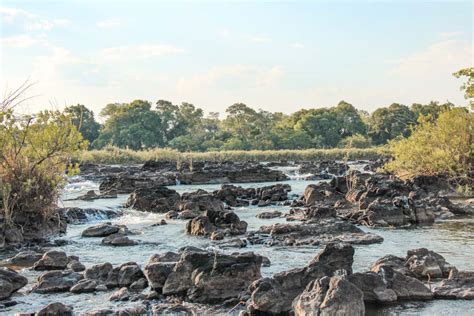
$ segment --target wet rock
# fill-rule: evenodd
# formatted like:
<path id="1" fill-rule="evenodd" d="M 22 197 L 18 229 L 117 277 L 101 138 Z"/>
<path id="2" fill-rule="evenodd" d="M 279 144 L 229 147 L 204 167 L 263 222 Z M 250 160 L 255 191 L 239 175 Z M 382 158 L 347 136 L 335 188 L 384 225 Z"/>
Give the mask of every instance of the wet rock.
<path id="1" fill-rule="evenodd" d="M 146 265 L 144 271 L 149 284 L 152 289 L 161 292 L 161 290 L 165 284 L 166 280 L 173 270 L 175 266 L 175 262 L 151 262 Z"/>
<path id="2" fill-rule="evenodd" d="M 85 270 L 85 266 L 80 262 L 77 260 L 69 260 L 68 265 L 67 263 L 67 268 L 75 272 L 81 272 Z"/>
<path id="3" fill-rule="evenodd" d="M 117 198 L 117 190 L 113 189 L 110 190 L 105 192 L 104 192 L 101 194 L 96 194 L 94 190 L 90 190 L 85 193 L 85 194 L 80 196 L 75 199 L 79 200 L 90 201 L 98 199 L 111 198 Z"/>
<path id="4" fill-rule="evenodd" d="M 82 233 L 82 237 L 104 237 L 121 232 L 124 233 L 128 231 L 125 225 L 118 225 L 108 222 L 86 228 Z"/>
<path id="5" fill-rule="evenodd" d="M 86 208 L 86 209 L 75 207 L 71 207 L 67 208 L 63 208 L 59 210 L 64 215 L 66 219 L 68 224 L 81 224 L 86 223 L 93 220 L 101 220 L 112 219 L 121 216 L 122 212 L 118 210 L 104 209 L 100 209 Z"/>
<path id="6" fill-rule="evenodd" d="M 404 258 L 392 255 L 386 255 L 386 256 L 379 258 L 372 266 L 371 270 L 379 270 L 379 268 L 383 266 L 387 266 L 391 268 L 396 271 L 408 276 L 413 276 L 409 270 L 405 265 L 406 259 Z"/>
<path id="7" fill-rule="evenodd" d="M 130 294 L 127 288 L 125 287 L 123 287 L 113 293 L 109 298 L 110 301 L 128 301 L 130 298 Z"/>
<path id="8" fill-rule="evenodd" d="M 365 307 L 363 298 L 363 294 L 356 286 L 339 276 L 329 277 L 326 276 L 309 283 L 305 290 L 296 298 L 293 304 L 293 309 L 296 316 L 309 315 L 365 315 Z"/>
<path id="9" fill-rule="evenodd" d="M 96 291 L 97 285 L 98 287 L 98 282 L 94 280 L 86 279 L 82 279 L 84 280 L 81 280 L 70 289 L 70 292 L 77 294 L 81 293 L 85 293 L 92 292 Z"/>
<path id="10" fill-rule="evenodd" d="M 51 303 L 36 313 L 35 316 L 72 316 L 73 314 L 73 307 L 59 302 L 54 302 L 56 303 Z"/>
<path id="11" fill-rule="evenodd" d="M 156 304 L 151 307 L 153 308 L 152 309 L 153 315 L 170 315 L 191 316 L 198 315 L 197 311 L 191 307 L 187 307 L 181 304 Z"/>
<path id="12" fill-rule="evenodd" d="M 172 252 L 164 252 L 166 253 L 159 254 L 155 254 L 151 256 L 148 262 L 148 264 L 154 263 L 165 262 L 176 262 L 179 260 L 180 256 L 178 253 Z"/>
<path id="13" fill-rule="evenodd" d="M 88 268 L 84 271 L 84 278 L 86 279 L 95 280 L 99 282 L 100 283 L 105 283 L 109 279 L 112 272 L 113 268 L 112 264 L 108 263 L 98 264 L 94 265 Z"/>
<path id="14" fill-rule="evenodd" d="M 210 253 L 206 251 L 194 248 L 187 248 L 181 254 L 181 258 L 176 264 L 166 280 L 162 290 L 164 295 L 187 295 L 188 299 L 193 302 L 206 303 L 221 303 L 229 299 L 234 299 L 255 280 L 261 277 L 260 268 L 262 261 L 262 257 L 250 252 L 233 255 L 229 255 L 217 253 Z"/>
<path id="15" fill-rule="evenodd" d="M 454 266 L 446 262 L 445 258 L 439 254 L 425 248 L 420 248 L 407 251 L 407 257 L 405 265 L 411 272 L 416 278 L 436 278 L 447 277 Z"/>
<path id="16" fill-rule="evenodd" d="M 50 250 L 43 255 L 41 259 L 34 263 L 33 269 L 38 271 L 51 270 L 63 270 L 67 268 L 68 260 L 66 253 L 62 251 Z"/>
<path id="17" fill-rule="evenodd" d="M 111 309 L 99 309 L 95 310 L 88 311 L 83 315 L 88 316 L 108 316 L 115 315 L 115 311 Z"/>
<path id="18" fill-rule="evenodd" d="M 387 284 L 385 283 L 380 275 L 374 272 L 367 272 L 363 273 L 355 273 L 348 276 L 348 281 L 355 285 L 359 289 L 363 292 L 364 296 L 363 297 L 364 301 L 368 303 L 394 303 L 397 299 L 397 294 L 391 289 L 387 288 Z"/>
<path id="19" fill-rule="evenodd" d="M 206 211 L 203 215 L 195 218 L 188 222 L 186 226 L 186 230 L 187 234 L 198 236 L 205 236 L 210 237 L 213 232 L 218 231 L 222 231 L 226 235 L 234 235 L 245 234 L 247 227 L 247 223 L 244 221 L 240 221 L 239 217 L 235 213 L 231 211 Z"/>
<path id="20" fill-rule="evenodd" d="M 129 197 L 124 206 L 126 207 L 133 208 L 140 211 L 145 211 L 157 213 L 163 213 L 167 212 L 171 210 L 177 210 L 179 206 L 180 200 L 180 195 L 175 191 L 168 188 L 164 186 L 158 186 L 151 188 L 141 188 L 134 191 Z"/>
<path id="21" fill-rule="evenodd" d="M 123 309 L 117 311 L 116 314 L 118 316 L 131 316 L 146 315 L 148 314 L 146 306 L 142 304 L 140 304 L 138 305 L 128 306 Z"/>
<path id="22" fill-rule="evenodd" d="M 134 174 L 126 174 L 112 175 L 107 177 L 100 183 L 99 187 L 100 193 L 108 192 L 115 190 L 119 194 L 130 194 L 136 190 L 153 188 L 161 186 L 176 185 L 176 173 L 164 173 L 142 172 Z"/>
<path id="23" fill-rule="evenodd" d="M 387 287 L 393 290 L 396 294 L 399 300 L 428 300 L 433 298 L 433 294 L 423 283 L 416 279 L 412 277 L 406 276 L 401 273 L 394 270 L 390 267 L 386 266 L 379 266 L 372 269 L 372 271 L 378 273 L 382 278 Z"/>
<path id="24" fill-rule="evenodd" d="M 268 226 L 263 226 L 251 236 L 247 238 L 253 243 L 264 243 L 268 245 L 291 245 L 296 246 L 325 244 L 335 242 L 345 242 L 353 244 L 368 244 L 382 242 L 383 238 L 377 235 L 365 232 L 351 223 L 345 222 L 338 220 L 325 220 L 315 223 L 293 224 L 284 224 L 278 223 Z M 268 236 L 269 234 L 270 238 L 260 238 L 260 236 Z"/>
<path id="25" fill-rule="evenodd" d="M 131 239 L 125 235 L 120 233 L 116 233 L 108 236 L 103 239 L 101 243 L 103 244 L 101 245 L 114 246 L 118 247 L 129 246 L 133 246 L 138 244 L 136 241 Z"/>
<path id="26" fill-rule="evenodd" d="M 280 217 L 282 216 L 282 212 L 278 211 L 273 211 L 269 212 L 262 212 L 256 215 L 257 218 L 264 219 L 270 219 Z"/>
<path id="27" fill-rule="evenodd" d="M 3 262 L 2 261 L 2 265 L 16 267 L 29 267 L 33 266 L 33 264 L 42 258 L 43 254 L 33 251 L 22 251 L 15 255 L 15 256 L 8 259 Z"/>
<path id="28" fill-rule="evenodd" d="M 140 278 L 132 283 L 129 287 L 130 290 L 133 291 L 140 291 L 148 287 L 148 282 L 146 278 Z"/>
<path id="29" fill-rule="evenodd" d="M 24 277 L 15 271 L 6 267 L 0 267 L 0 301 L 9 297 L 15 292 L 25 286 L 28 282 L 27 278 Z"/>
<path id="30" fill-rule="evenodd" d="M 434 288 L 434 295 L 436 298 L 447 299 L 474 299 L 474 272 L 457 272 L 454 268 L 450 274 L 448 279 L 442 281 L 438 286 Z"/>
<path id="31" fill-rule="evenodd" d="M 327 276 L 332 276 L 337 270 L 344 270 L 351 274 L 352 268 L 354 250 L 352 246 L 345 244 L 329 244 L 305 267 L 277 273 L 273 277 L 260 279 L 250 285 L 251 297 L 250 304 L 251 308 L 257 311 L 276 314 L 290 312 L 293 299 L 303 292 L 306 287 L 311 281 Z"/>
<path id="32" fill-rule="evenodd" d="M 79 273 L 71 271 L 59 271 L 49 271 L 44 273 L 38 278 L 36 283 L 32 286 L 32 292 L 44 294 L 45 293 L 62 292 L 66 292 L 70 290 L 82 277 Z"/>
<path id="33" fill-rule="evenodd" d="M 189 193 L 183 193 L 179 207 L 180 212 L 186 211 L 199 214 L 205 211 L 209 210 L 218 212 L 224 210 L 224 205 L 222 201 L 208 192 L 200 189 L 196 191 Z"/>

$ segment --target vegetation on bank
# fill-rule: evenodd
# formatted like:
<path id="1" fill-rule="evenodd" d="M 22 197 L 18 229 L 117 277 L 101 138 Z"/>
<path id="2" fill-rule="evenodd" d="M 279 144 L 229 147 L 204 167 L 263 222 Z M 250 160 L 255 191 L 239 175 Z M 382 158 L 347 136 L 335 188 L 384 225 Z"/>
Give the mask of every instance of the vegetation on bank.
<path id="1" fill-rule="evenodd" d="M 137 151 L 126 149 L 122 149 L 115 147 L 108 147 L 101 150 L 95 150 L 83 151 L 79 153 L 74 157 L 76 162 L 87 163 L 120 164 L 126 164 L 143 163 L 148 160 L 163 161 L 174 161 L 178 162 L 191 161 L 265 161 L 269 162 L 274 161 L 305 161 L 328 160 L 340 160 L 344 159 L 359 160 L 373 160 L 381 158 L 385 158 L 389 155 L 384 147 L 362 148 L 307 149 L 303 150 L 261 150 L 239 151 L 182 152 L 172 149 L 153 149 L 141 151 Z"/>

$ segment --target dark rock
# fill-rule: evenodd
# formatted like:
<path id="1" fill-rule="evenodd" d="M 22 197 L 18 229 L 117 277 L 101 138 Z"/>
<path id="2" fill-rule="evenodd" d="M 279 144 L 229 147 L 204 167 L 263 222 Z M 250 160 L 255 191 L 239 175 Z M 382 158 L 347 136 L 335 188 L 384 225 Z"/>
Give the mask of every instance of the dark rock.
<path id="1" fill-rule="evenodd" d="M 88 208 L 84 209 L 76 207 L 71 207 L 67 208 L 62 208 L 58 210 L 64 215 L 66 219 L 68 224 L 82 224 L 92 220 L 101 220 L 112 219 L 121 216 L 122 212 L 118 210 L 104 209 L 98 209 Z"/>
<path id="2" fill-rule="evenodd" d="M 79 273 L 71 271 L 49 271 L 44 273 L 38 278 L 36 283 L 33 285 L 32 290 L 33 292 L 42 294 L 46 293 L 61 292 L 66 292 L 70 290 L 82 277 Z"/>
<path id="3" fill-rule="evenodd" d="M 43 254 L 33 251 L 22 251 L 15 255 L 15 256 L 8 259 L 3 262 L 2 265 L 14 267 L 29 267 L 33 266 L 33 264 L 39 260 L 40 260 L 43 255 Z"/>
<path id="4" fill-rule="evenodd" d="M 73 307 L 68 305 L 65 305 L 59 302 L 54 302 L 56 303 L 51 303 L 36 313 L 35 316 L 72 316 L 73 314 Z"/>
<path id="5" fill-rule="evenodd" d="M 41 259 L 34 264 L 33 269 L 38 271 L 51 270 L 63 270 L 67 268 L 68 260 L 66 253 L 62 251 L 50 250 L 43 255 Z"/>
<path id="6" fill-rule="evenodd" d="M 127 288 L 125 287 L 123 287 L 113 293 L 109 298 L 110 301 L 128 301 L 130 298 L 130 294 Z"/>
<path id="7" fill-rule="evenodd" d="M 127 246 L 133 246 L 138 244 L 136 241 L 131 239 L 125 235 L 120 233 L 116 233 L 108 236 L 103 239 L 101 243 L 104 245 L 120 247 Z"/>
<path id="8" fill-rule="evenodd" d="M 438 286 L 434 288 L 434 294 L 436 298 L 447 299 L 474 299 L 474 272 L 458 272 L 454 268 L 450 274 L 448 279 L 442 281 Z"/>
<path id="9" fill-rule="evenodd" d="M 305 290 L 296 298 L 293 304 L 293 309 L 296 316 L 309 315 L 365 315 L 365 307 L 363 298 L 363 294 L 356 286 L 339 276 L 328 277 L 326 276 L 309 283 Z"/>
<path id="10" fill-rule="evenodd" d="M 98 287 L 98 282 L 94 280 L 87 279 L 83 279 L 78 282 L 78 283 L 71 287 L 70 292 L 78 294 L 81 293 L 85 293 L 92 292 L 96 291 L 97 285 Z"/>
<path id="11" fill-rule="evenodd" d="M 420 248 L 407 251 L 407 257 L 405 265 L 410 270 L 414 277 L 419 278 L 428 278 L 426 277 L 435 278 L 448 277 L 450 272 L 454 267 L 446 261 L 444 257 L 432 251 L 425 248 Z"/>
<path id="12" fill-rule="evenodd" d="M 163 213 L 167 212 L 171 210 L 177 210 L 179 207 L 180 199 L 180 195 L 175 191 L 168 188 L 164 186 L 158 186 L 151 188 L 141 188 L 134 191 L 129 197 L 126 203 L 125 202 L 125 207 L 133 208 L 137 210 L 158 213 Z"/>
<path id="13" fill-rule="evenodd" d="M 6 267 L 0 267 L 0 300 L 3 300 L 11 296 L 15 292 L 25 286 L 28 282 L 27 278 L 24 277 L 15 271 Z"/>
<path id="14" fill-rule="evenodd" d="M 155 254 L 151 256 L 148 262 L 148 264 L 154 263 L 165 262 L 176 262 L 179 260 L 180 256 L 179 254 L 172 252 L 164 252 L 166 253 L 159 254 Z"/>
<path id="15" fill-rule="evenodd" d="M 187 234 L 198 236 L 205 236 L 210 237 L 213 232 L 217 231 L 221 231 L 227 235 L 234 235 L 245 234 L 247 227 L 247 223 L 244 221 L 240 221 L 239 217 L 235 213 L 231 211 L 206 211 L 203 215 L 195 218 L 188 222 L 186 226 L 186 230 Z"/>
<path id="16" fill-rule="evenodd" d="M 264 219 L 270 219 L 280 217 L 282 216 L 282 212 L 278 211 L 274 211 L 270 212 L 263 212 L 256 215 L 257 218 Z"/>
<path id="17" fill-rule="evenodd" d="M 374 272 L 366 272 L 364 273 L 355 273 L 348 276 L 348 281 L 353 284 L 363 292 L 364 296 L 363 298 L 365 302 L 370 303 L 394 303 L 397 299 L 397 294 L 391 289 L 387 288 L 387 284 L 385 283 L 380 275 Z"/>
<path id="18" fill-rule="evenodd" d="M 121 232 L 121 233 L 125 233 L 129 230 L 124 225 L 120 225 L 112 224 L 109 221 L 108 223 L 104 223 L 89 227 L 85 229 L 82 233 L 82 237 L 104 237 Z"/>
<path id="19" fill-rule="evenodd" d="M 149 284 L 152 289 L 157 291 L 161 291 L 168 277 L 171 273 L 176 263 L 172 262 L 151 262 L 146 265 L 144 271 Z"/>

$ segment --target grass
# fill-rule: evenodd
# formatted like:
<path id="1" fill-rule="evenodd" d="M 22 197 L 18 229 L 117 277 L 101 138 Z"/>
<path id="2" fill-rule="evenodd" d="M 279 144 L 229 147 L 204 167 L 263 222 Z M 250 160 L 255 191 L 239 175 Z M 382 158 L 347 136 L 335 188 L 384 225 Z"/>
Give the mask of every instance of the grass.
<path id="1" fill-rule="evenodd" d="M 163 161 L 269 161 L 306 161 L 329 160 L 340 160 L 344 159 L 357 160 L 372 160 L 387 157 L 389 153 L 382 147 L 376 147 L 364 149 L 354 148 L 315 149 L 297 150 L 262 150 L 240 151 L 190 152 L 183 153 L 170 149 L 155 149 L 140 151 L 135 151 L 127 149 L 121 149 L 113 147 L 109 147 L 101 150 L 93 150 L 81 152 L 74 160 L 85 163 L 120 164 L 124 164 L 143 163 L 148 160 Z"/>

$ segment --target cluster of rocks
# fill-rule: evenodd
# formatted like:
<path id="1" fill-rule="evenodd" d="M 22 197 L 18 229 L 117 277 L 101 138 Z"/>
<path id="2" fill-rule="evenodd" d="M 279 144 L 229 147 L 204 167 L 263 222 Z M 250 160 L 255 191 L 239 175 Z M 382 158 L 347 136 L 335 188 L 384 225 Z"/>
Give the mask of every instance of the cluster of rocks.
<path id="1" fill-rule="evenodd" d="M 65 218 L 68 224 L 82 224 L 86 223 L 90 221 L 112 219 L 121 216 L 122 214 L 121 210 L 103 209 L 86 208 L 70 207 L 65 208 L 60 208 L 59 211 Z"/>
<path id="2" fill-rule="evenodd" d="M 241 220 L 234 212 L 225 210 L 213 211 L 215 210 L 209 210 L 204 212 L 204 214 L 191 219 L 186 226 L 186 233 L 190 235 L 208 237 L 214 240 L 218 240 L 222 239 L 226 236 L 231 236 L 244 234 L 247 230 L 247 222 Z"/>
<path id="3" fill-rule="evenodd" d="M 275 184 L 277 185 L 266 186 L 255 188 L 243 188 L 239 186 L 231 185 L 222 185 L 221 189 L 214 191 L 213 195 L 230 206 L 237 207 L 241 206 L 256 205 L 262 207 L 276 204 L 288 200 L 288 194 L 291 190 L 291 186 L 287 184 Z"/>
<path id="4" fill-rule="evenodd" d="M 105 222 L 97 225 L 91 226 L 85 229 L 82 233 L 82 237 L 104 237 L 102 240 L 102 245 L 115 246 L 132 246 L 138 244 L 138 242 L 129 238 L 128 235 L 132 234 L 126 226 L 124 225 L 113 224 L 109 222 Z"/>

